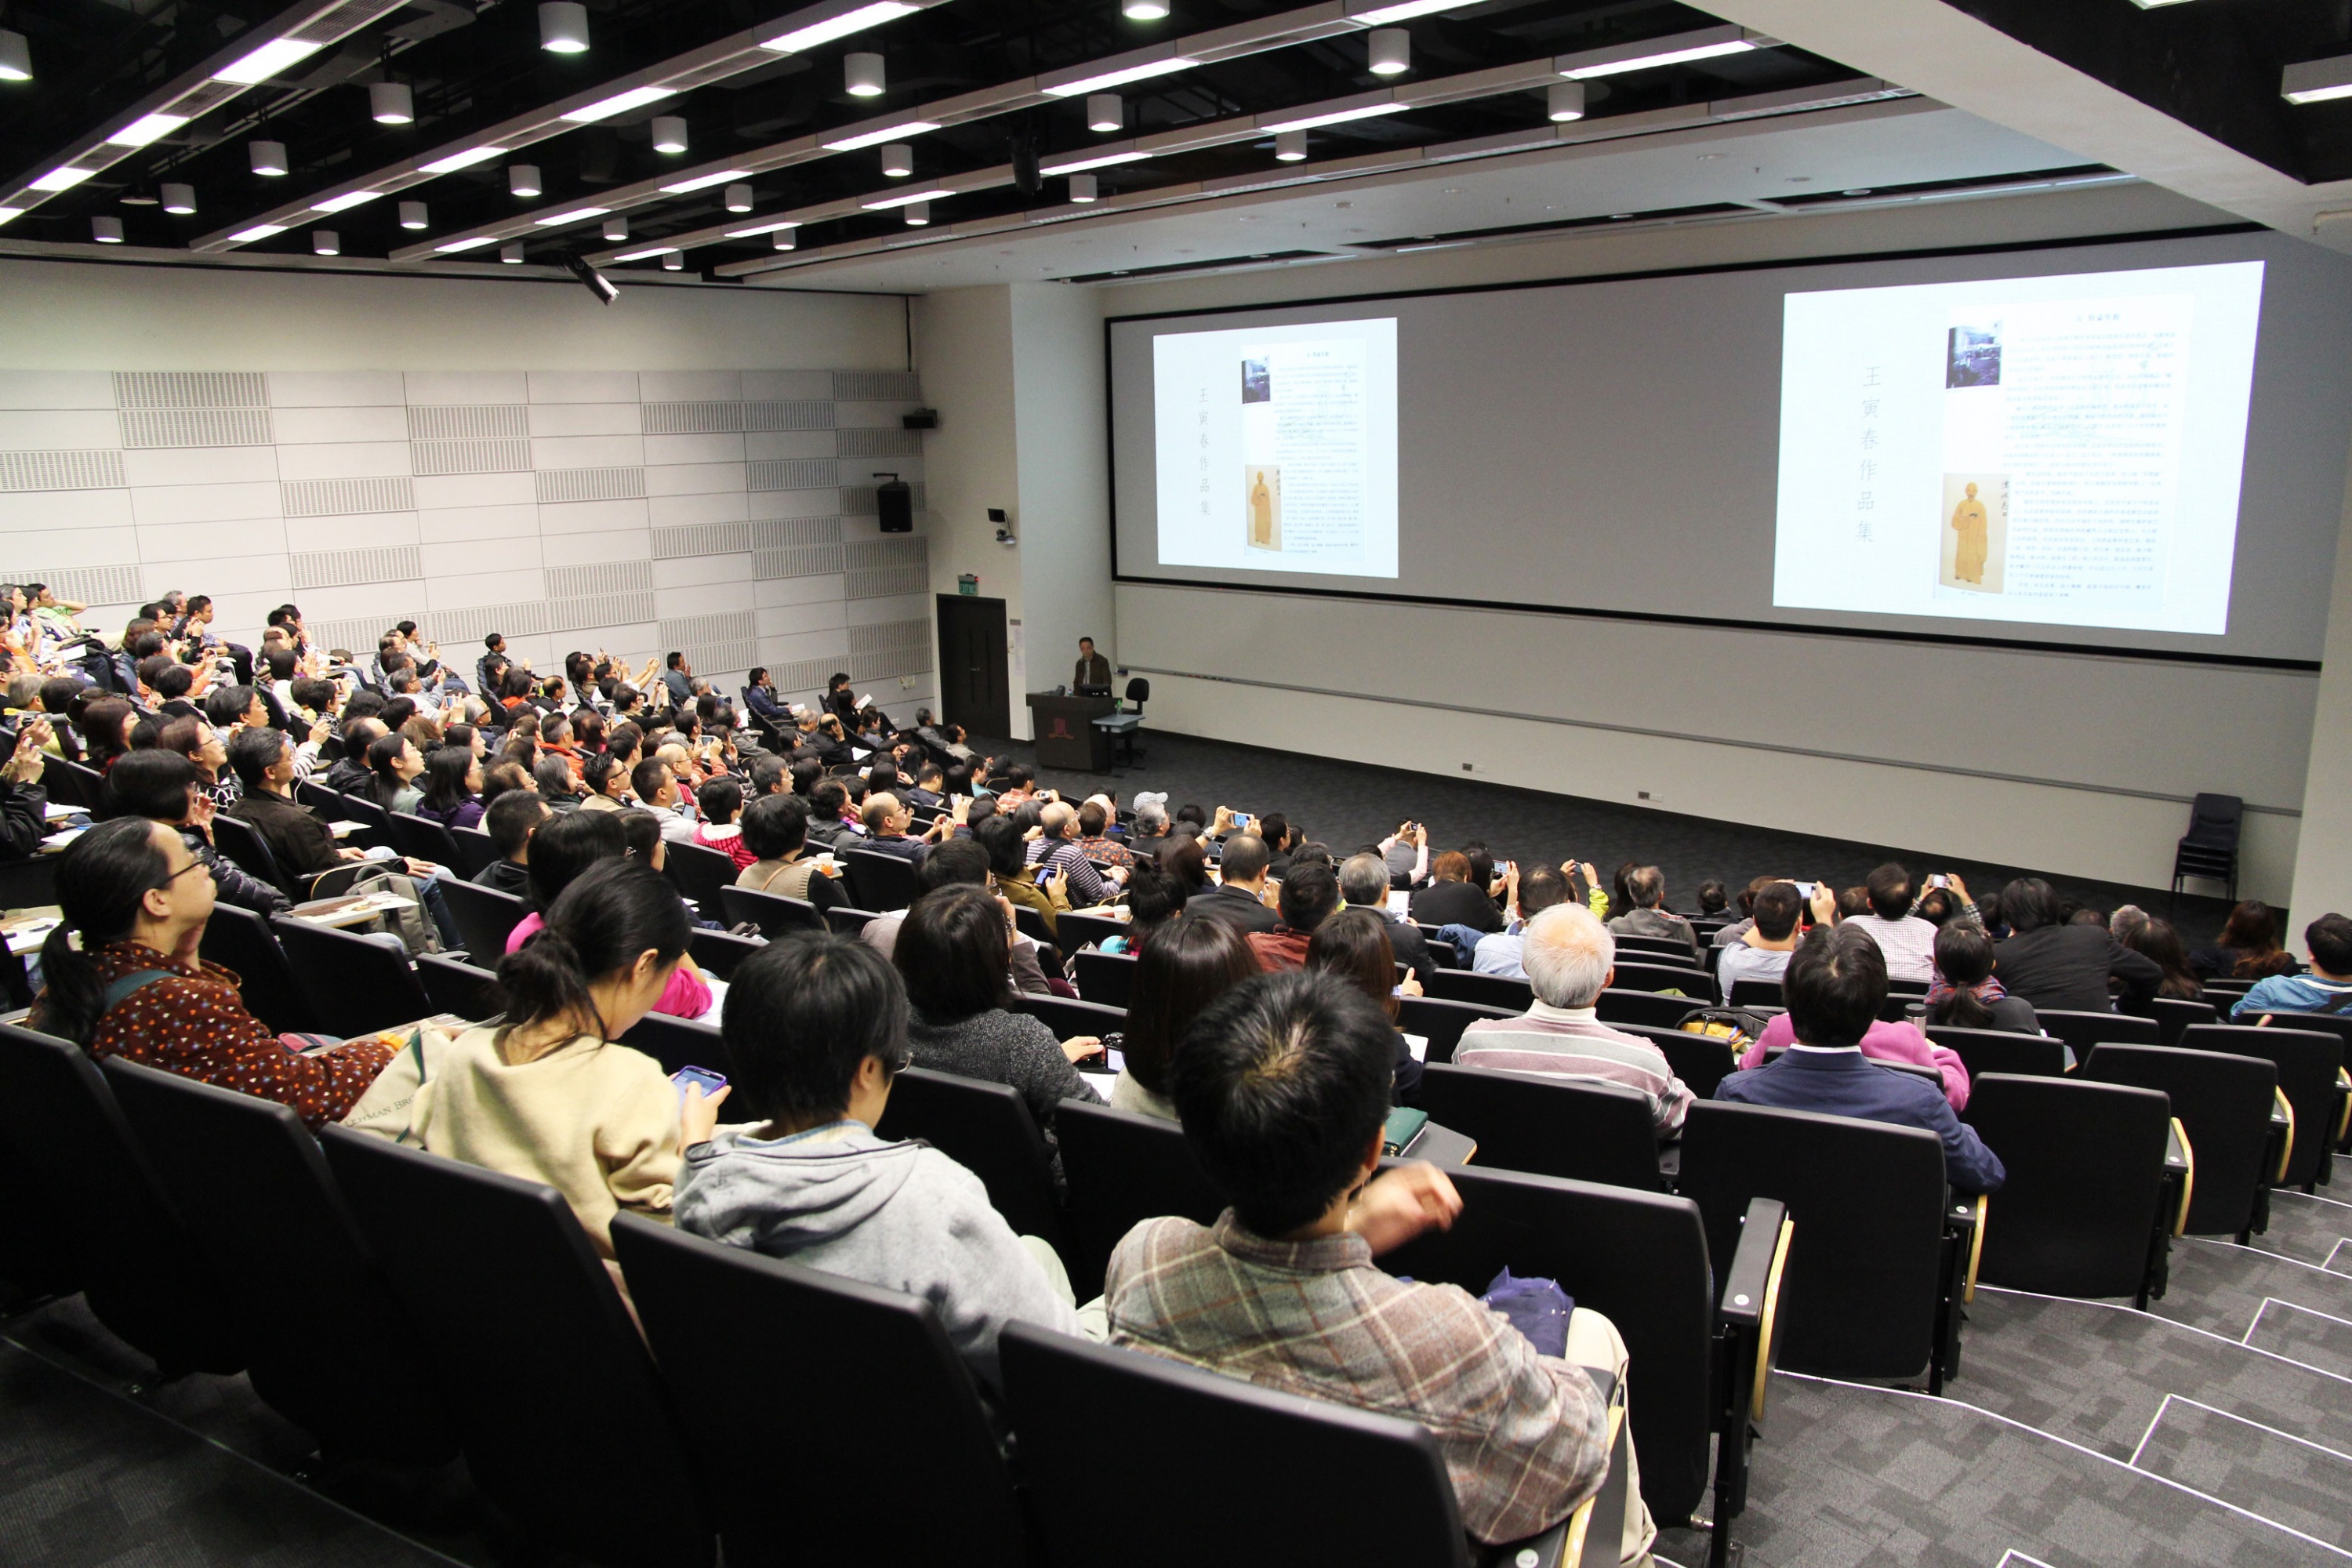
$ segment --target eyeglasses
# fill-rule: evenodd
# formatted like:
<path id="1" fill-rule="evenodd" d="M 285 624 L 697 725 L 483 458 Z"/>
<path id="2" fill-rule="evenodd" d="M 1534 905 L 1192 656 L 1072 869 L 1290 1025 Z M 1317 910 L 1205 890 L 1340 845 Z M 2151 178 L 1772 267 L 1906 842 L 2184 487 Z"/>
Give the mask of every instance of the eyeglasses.
<path id="1" fill-rule="evenodd" d="M 191 859 L 190 864 L 170 873 L 166 879 L 166 886 L 176 880 L 179 877 L 192 871 L 205 869 L 203 861 Z"/>

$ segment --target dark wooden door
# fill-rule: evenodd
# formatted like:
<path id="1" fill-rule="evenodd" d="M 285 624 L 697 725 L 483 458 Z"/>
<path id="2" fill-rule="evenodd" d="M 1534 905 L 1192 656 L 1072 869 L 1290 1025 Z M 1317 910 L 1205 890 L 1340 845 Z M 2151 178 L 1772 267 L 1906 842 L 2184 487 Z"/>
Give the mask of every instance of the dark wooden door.
<path id="1" fill-rule="evenodd" d="M 1008 682 L 1007 622 L 1003 599 L 942 595 L 937 596 L 942 716 L 945 721 L 961 724 L 973 736 L 1007 737 L 1011 731 Z"/>

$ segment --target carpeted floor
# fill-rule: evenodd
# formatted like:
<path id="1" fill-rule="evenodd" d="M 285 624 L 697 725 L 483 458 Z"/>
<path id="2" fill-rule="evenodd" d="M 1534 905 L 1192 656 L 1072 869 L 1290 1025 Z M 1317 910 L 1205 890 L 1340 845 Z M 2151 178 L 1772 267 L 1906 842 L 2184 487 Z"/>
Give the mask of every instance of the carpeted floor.
<path id="1" fill-rule="evenodd" d="M 1533 862 L 1591 861 L 1606 878 L 1626 858 L 1658 864 L 1665 875 L 1669 907 L 1691 912 L 1701 880 L 1718 879 L 1735 893 L 1754 876 L 1774 874 L 1851 887 L 1887 859 L 1901 860 L 1917 875 L 1957 870 L 1974 892 L 1994 891 L 2016 876 L 2043 875 L 2063 891 L 2105 911 L 2130 901 L 2163 916 L 2170 900 L 2166 889 L 2124 886 L 1946 856 L 1935 846 L 1887 847 L 1790 833 L 1631 805 L 1161 733 L 1150 735 L 1143 766 L 1108 775 L 1045 771 L 1045 782 L 1074 799 L 1113 789 L 1125 806 L 1142 790 L 1169 793 L 1171 811 L 1191 802 L 1212 813 L 1219 804 L 1256 814 L 1280 810 L 1340 855 L 1392 833 L 1408 817 L 1428 825 L 1433 852 L 1482 839 L 1496 857 Z M 2218 898 L 2183 896 L 2172 917 L 2192 946 L 2217 935 L 2229 904 Z M 1024 742 L 973 741 L 977 748 L 1002 760 L 1034 761 L 1034 748 Z"/>

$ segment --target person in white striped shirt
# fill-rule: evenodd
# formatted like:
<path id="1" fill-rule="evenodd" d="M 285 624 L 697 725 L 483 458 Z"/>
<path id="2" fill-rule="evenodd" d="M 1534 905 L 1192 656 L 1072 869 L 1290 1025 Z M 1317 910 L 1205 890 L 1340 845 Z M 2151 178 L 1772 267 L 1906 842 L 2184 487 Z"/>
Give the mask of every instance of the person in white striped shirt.
<path id="1" fill-rule="evenodd" d="M 1523 931 L 1522 961 L 1536 998 L 1528 1012 L 1514 1019 L 1477 1019 L 1465 1029 L 1454 1056 L 1456 1066 L 1602 1081 L 1635 1089 L 1649 1100 L 1654 1129 L 1662 1140 L 1678 1133 L 1694 1094 L 1674 1073 L 1664 1056 L 1654 1044 L 1599 1022 L 1593 1005 L 1614 974 L 1614 942 L 1607 928 L 1588 910 L 1576 904 L 1557 904 L 1538 913 Z"/>

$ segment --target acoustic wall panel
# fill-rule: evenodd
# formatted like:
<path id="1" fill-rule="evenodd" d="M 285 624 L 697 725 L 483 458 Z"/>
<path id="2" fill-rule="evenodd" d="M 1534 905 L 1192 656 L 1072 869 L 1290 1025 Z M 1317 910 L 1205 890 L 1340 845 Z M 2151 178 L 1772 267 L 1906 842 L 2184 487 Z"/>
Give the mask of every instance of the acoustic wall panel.
<path id="1" fill-rule="evenodd" d="M 835 669 L 854 669 L 890 706 L 931 698 L 927 549 L 921 537 L 878 537 L 872 513 L 874 474 L 896 469 L 921 492 L 921 435 L 898 426 L 921 396 L 914 375 L 867 372 L 45 372 L 0 370 L 0 580 L 41 581 L 89 605 L 89 625 L 116 632 L 141 602 L 171 587 L 214 596 L 226 635 L 254 644 L 268 608 L 292 599 L 320 643 L 367 654 L 388 626 L 413 618 L 466 675 L 491 631 L 545 670 L 573 648 L 605 648 L 637 664 L 674 647 L 730 696 L 751 663 L 765 663 L 792 700 L 814 698 Z"/>

